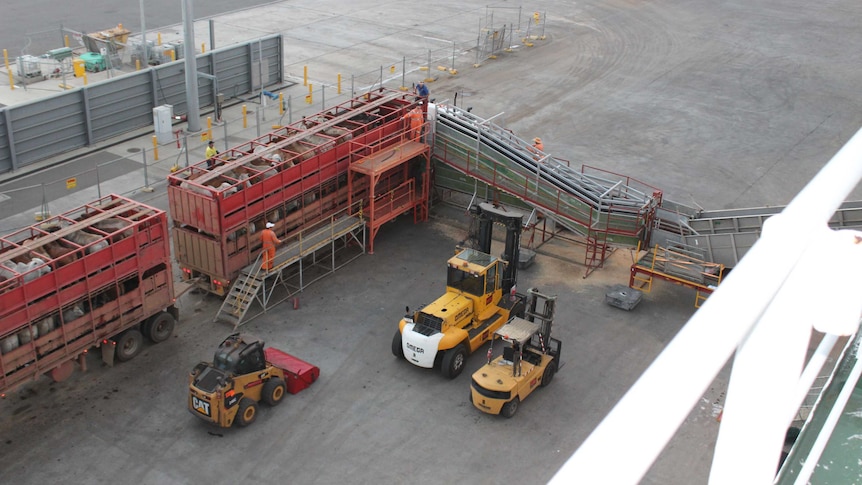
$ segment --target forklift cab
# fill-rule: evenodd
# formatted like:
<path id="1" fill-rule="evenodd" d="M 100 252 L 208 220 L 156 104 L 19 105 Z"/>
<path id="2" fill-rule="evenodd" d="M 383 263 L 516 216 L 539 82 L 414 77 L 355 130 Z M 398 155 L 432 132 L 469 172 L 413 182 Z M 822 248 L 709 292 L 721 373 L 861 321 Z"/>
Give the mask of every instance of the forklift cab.
<path id="1" fill-rule="evenodd" d="M 266 360 L 264 352 L 264 341 L 247 334 L 241 335 L 237 333 L 229 336 L 220 344 L 215 353 L 213 361 L 213 366 L 218 369 L 234 376 L 239 376 L 263 370 L 266 366 Z"/>

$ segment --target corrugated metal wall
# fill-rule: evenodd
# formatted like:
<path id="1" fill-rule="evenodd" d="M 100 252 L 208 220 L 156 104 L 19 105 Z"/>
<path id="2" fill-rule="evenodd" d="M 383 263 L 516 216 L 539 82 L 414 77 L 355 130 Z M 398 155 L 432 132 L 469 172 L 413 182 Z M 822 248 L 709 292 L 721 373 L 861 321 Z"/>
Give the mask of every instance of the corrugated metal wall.
<path id="1" fill-rule="evenodd" d="M 0 109 L 0 173 L 10 171 L 47 158 L 153 124 L 152 108 L 169 103 L 177 115 L 186 114 L 184 62 L 174 62 L 127 74 L 35 101 L 16 105 Z M 259 79 L 263 80 L 263 88 L 280 84 L 284 80 L 282 35 L 274 35 L 216 50 L 197 56 L 197 72 L 216 76 L 217 82 L 199 76 L 199 102 L 201 107 L 214 105 L 215 82 L 227 99 L 250 93 L 260 87 Z"/>

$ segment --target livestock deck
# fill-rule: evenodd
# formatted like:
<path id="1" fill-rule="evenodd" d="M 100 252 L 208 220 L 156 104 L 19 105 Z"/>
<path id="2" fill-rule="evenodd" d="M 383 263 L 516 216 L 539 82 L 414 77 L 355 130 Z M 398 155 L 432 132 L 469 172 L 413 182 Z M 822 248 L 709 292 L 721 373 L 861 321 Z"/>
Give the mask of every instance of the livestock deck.
<path id="1" fill-rule="evenodd" d="M 111 195 L 0 238 L 0 393 L 47 373 L 56 380 L 63 380 L 73 371 L 75 359 L 85 368 L 85 354 L 90 347 L 101 347 L 105 361 L 112 365 L 114 359 L 127 360 L 135 356 L 142 346 L 142 333 L 156 341 L 163 341 L 170 336 L 179 313 L 175 309 L 167 219 L 165 212 L 117 195 Z"/>

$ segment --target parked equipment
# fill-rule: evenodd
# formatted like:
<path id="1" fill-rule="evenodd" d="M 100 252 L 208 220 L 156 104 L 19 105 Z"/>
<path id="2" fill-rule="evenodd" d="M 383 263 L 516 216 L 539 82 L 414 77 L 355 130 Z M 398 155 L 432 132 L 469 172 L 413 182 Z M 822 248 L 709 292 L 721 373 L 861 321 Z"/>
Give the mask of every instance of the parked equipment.
<path id="1" fill-rule="evenodd" d="M 272 407 L 282 402 L 285 392 L 295 394 L 311 385 L 319 376 L 319 368 L 277 349 L 265 347 L 263 341 L 248 334 L 235 333 L 227 337 L 216 350 L 212 363 L 201 362 L 193 370 L 189 378 L 189 409 L 192 414 L 222 427 L 229 427 L 236 421 L 241 427 L 251 424 L 257 418 L 258 404 L 261 400 Z"/>
<path id="2" fill-rule="evenodd" d="M 515 414 L 521 402 L 537 388 L 549 385 L 558 369 L 561 356 L 561 341 L 550 336 L 556 297 L 546 296 L 531 288 L 528 295 L 529 302 L 526 314 L 528 319 L 514 317 L 496 331 L 488 352 L 488 363 L 474 373 L 471 382 L 470 401 L 477 409 L 490 414 L 501 414 L 509 419 Z M 492 360 L 496 340 L 503 340 L 502 354 Z M 544 309 L 537 314 L 536 309 L 538 299 L 544 300 Z"/>
<path id="3" fill-rule="evenodd" d="M 445 294 L 427 306 L 402 318 L 392 341 L 392 351 L 394 355 L 420 367 L 439 368 L 444 376 L 454 378 L 462 372 L 466 357 L 490 339 L 494 332 L 513 316 L 523 316 L 525 308 L 524 296 L 516 293 L 515 288 L 521 228 L 523 215 L 511 213 L 487 203 L 471 206 L 471 212 L 479 221 L 479 249 L 464 249 L 448 260 L 447 286 Z M 507 231 L 503 260 L 490 255 L 493 223 L 503 223 Z"/>
<path id="4" fill-rule="evenodd" d="M 155 343 L 169 339 L 178 318 L 172 275 L 166 212 L 116 195 L 111 195 L 94 202 L 43 221 L 0 238 L 0 394 L 47 373 L 55 381 L 62 381 L 73 373 L 75 360 L 85 369 L 87 350 L 99 346 L 104 363 L 112 366 L 114 359 L 125 362 L 136 356 L 143 347 L 143 335 Z"/>

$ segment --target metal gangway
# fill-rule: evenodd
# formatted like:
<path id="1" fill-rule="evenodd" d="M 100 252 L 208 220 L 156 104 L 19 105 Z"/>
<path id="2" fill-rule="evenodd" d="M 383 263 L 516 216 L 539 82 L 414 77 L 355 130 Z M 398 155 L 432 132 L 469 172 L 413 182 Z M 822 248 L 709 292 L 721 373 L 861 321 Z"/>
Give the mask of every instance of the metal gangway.
<path id="1" fill-rule="evenodd" d="M 568 162 L 539 151 L 507 130 L 498 126 L 490 119 L 484 119 L 454 106 L 437 105 L 435 114 L 433 158 L 458 171 L 519 199 L 570 231 L 585 238 L 587 251 L 584 262 L 588 273 L 602 265 L 609 254 L 611 245 L 634 247 L 649 240 L 649 230 L 662 197 L 660 190 L 631 178 L 585 165 L 578 169 L 572 168 Z"/>
<path id="2" fill-rule="evenodd" d="M 742 258 L 760 237 L 766 220 L 784 210 L 786 206 L 778 206 L 717 210 L 698 210 L 665 200 L 657 213 L 657 220 L 663 221 L 653 232 L 653 241 L 663 245 L 668 240 L 699 248 L 704 251 L 706 260 L 731 268 L 736 266 Z M 862 229 L 862 201 L 846 201 L 837 209 L 828 222 L 828 226 L 833 229 Z"/>
<path id="3" fill-rule="evenodd" d="M 213 321 L 221 321 L 233 325 L 235 329 L 296 294 L 312 283 L 332 273 L 365 253 L 365 220 L 346 208 L 337 213 L 300 231 L 277 248 L 271 270 L 262 269 L 262 252 L 252 264 L 243 269 L 231 287 Z M 252 309 L 256 310 L 249 316 L 248 312 Z"/>

